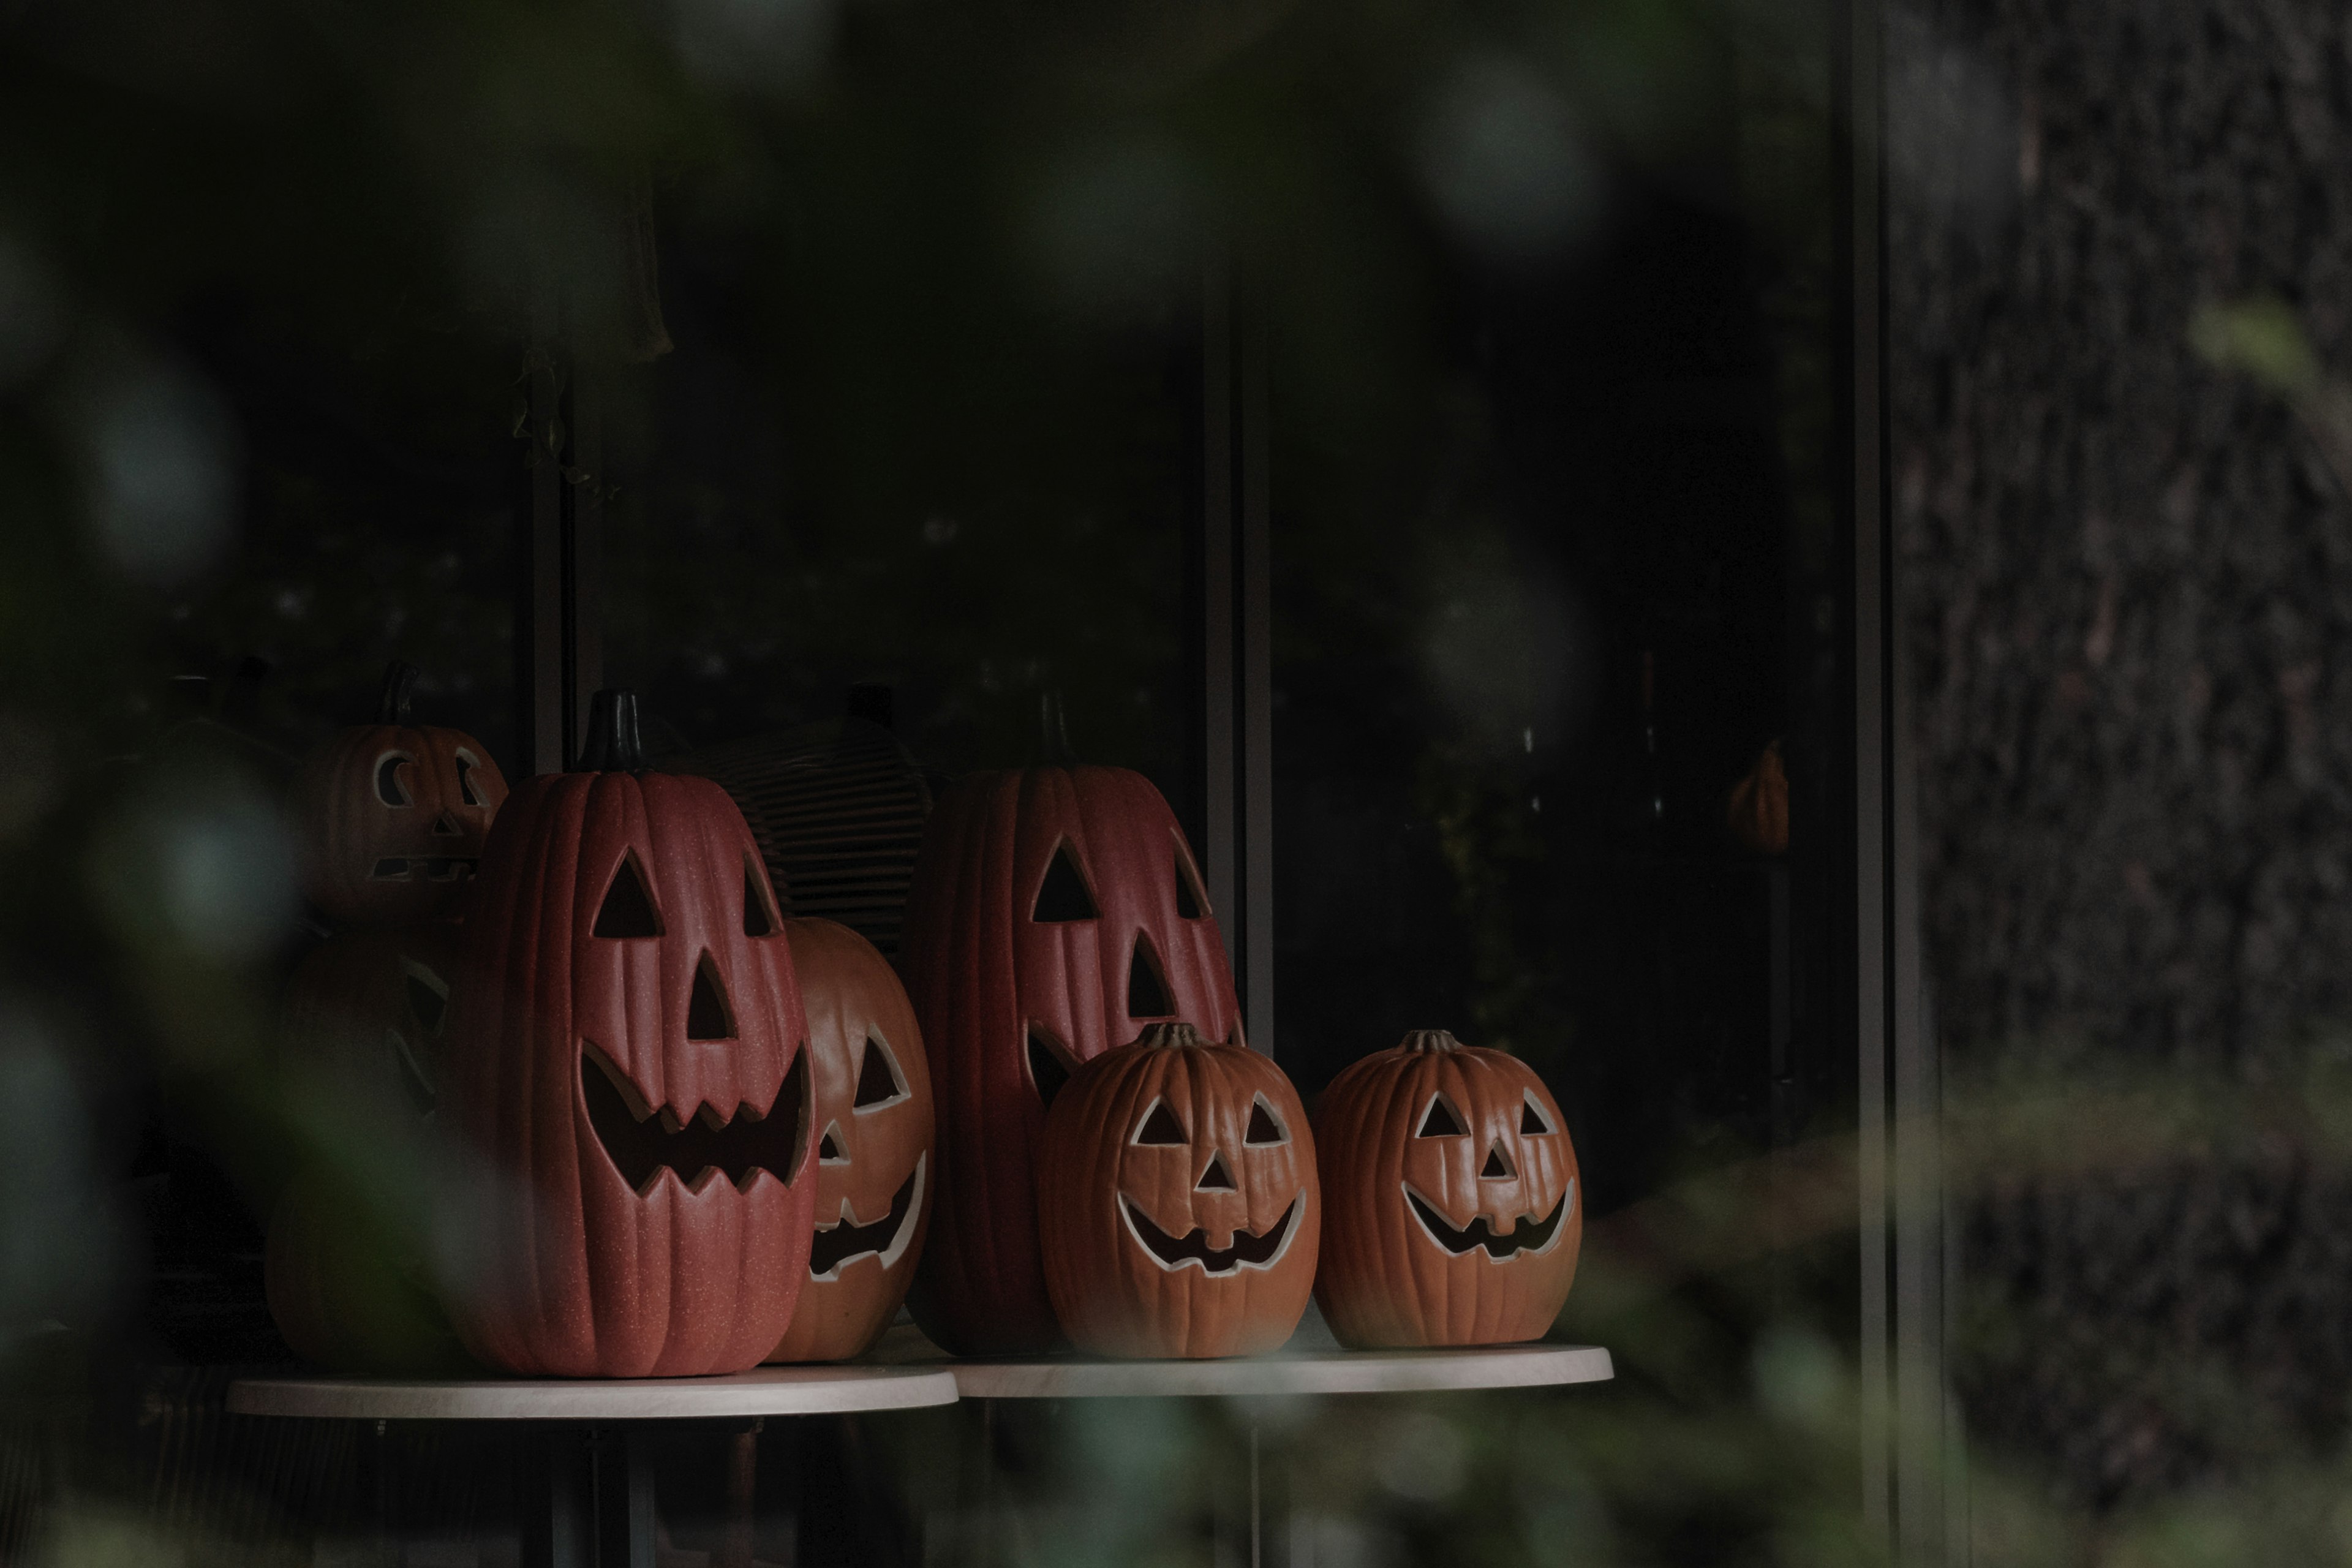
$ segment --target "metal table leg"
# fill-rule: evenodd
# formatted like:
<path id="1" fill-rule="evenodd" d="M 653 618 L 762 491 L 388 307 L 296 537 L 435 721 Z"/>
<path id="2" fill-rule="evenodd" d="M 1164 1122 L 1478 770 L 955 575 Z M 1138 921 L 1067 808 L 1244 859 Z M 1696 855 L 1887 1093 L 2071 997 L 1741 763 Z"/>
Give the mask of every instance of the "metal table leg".
<path id="1" fill-rule="evenodd" d="M 635 1422 L 606 1425 L 551 1426 L 525 1435 L 519 1469 L 522 1568 L 654 1568 L 656 1533 L 652 1474 L 647 1439 Z"/>

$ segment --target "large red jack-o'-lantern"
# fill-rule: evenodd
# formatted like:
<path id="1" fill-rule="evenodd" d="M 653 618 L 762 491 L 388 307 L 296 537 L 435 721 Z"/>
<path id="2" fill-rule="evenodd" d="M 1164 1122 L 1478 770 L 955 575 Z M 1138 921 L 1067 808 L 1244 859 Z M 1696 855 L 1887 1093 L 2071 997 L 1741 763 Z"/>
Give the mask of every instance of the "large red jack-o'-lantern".
<path id="1" fill-rule="evenodd" d="M 919 1325 L 940 1344 L 960 1353 L 1013 1353 L 1048 1349 L 1060 1342 L 1038 1250 L 1034 1152 L 1050 1103 L 1076 1066 L 1132 1038 L 1148 1023 L 1184 1021 L 1213 1040 L 1240 1040 L 1238 1008 L 1220 933 L 1181 828 L 1159 791 L 1139 773 L 1101 766 L 1048 766 L 967 776 L 947 792 L 929 817 L 911 888 L 900 964 L 927 1044 L 940 1105 L 938 1208 L 911 1303 Z"/>
<path id="2" fill-rule="evenodd" d="M 1448 1033 L 1433 1030 L 1409 1034 L 1400 1046 L 1349 1066 L 1326 1089 L 1315 1129 L 1326 1210 L 1317 1300 L 1338 1338 L 1359 1348 L 1475 1345 L 1533 1341 L 1549 1331 L 1573 1282 L 1582 1226 L 1576 1158 L 1557 1104 L 1535 1070 L 1503 1051 L 1464 1047 Z"/>
<path id="3" fill-rule="evenodd" d="M 509 789 L 488 749 L 460 730 L 412 724 L 408 712 L 418 670 L 397 661 L 387 671 L 377 723 L 343 730 L 307 760 L 294 787 L 293 814 L 299 827 L 304 885 L 313 902 L 337 924 L 362 927 L 395 926 L 457 915 L 477 868 L 487 831 Z"/>
<path id="4" fill-rule="evenodd" d="M 793 919 L 785 923 L 808 1017 L 814 1111 L 811 1124 L 817 1129 L 815 1228 L 805 1280 L 789 1330 L 768 1359 L 780 1362 L 839 1361 L 863 1352 L 886 1331 L 905 1299 L 919 1258 L 935 1194 L 929 1190 L 933 1123 L 930 1082 L 919 1030 L 898 978 L 871 942 L 845 926 L 823 919 Z"/>
<path id="5" fill-rule="evenodd" d="M 1073 1078 L 1048 1114 L 1037 1165 L 1040 1239 L 1051 1298 L 1061 1325 L 1079 1349 L 1120 1356 L 1208 1358 L 1256 1353 L 1279 1347 L 1297 1329 L 1315 1279 L 1321 1216 L 1315 1149 L 1296 1089 L 1270 1059 L 1238 1045 L 1212 1044 L 1186 1024 L 1152 1025 L 1132 1046 L 1087 1062 Z"/>
<path id="6" fill-rule="evenodd" d="M 534 777 L 514 791 L 488 840 L 452 1022 L 449 1110 L 464 1142 L 488 1170 L 476 1274 L 459 1306 L 459 1332 L 480 1359 L 520 1373 L 576 1376 L 682 1375 L 741 1371 L 760 1363 L 783 1334 L 806 1273 L 814 1194 L 803 1010 L 782 922 L 747 826 L 716 783 L 644 771 L 632 698 L 598 693 L 583 771 Z"/>

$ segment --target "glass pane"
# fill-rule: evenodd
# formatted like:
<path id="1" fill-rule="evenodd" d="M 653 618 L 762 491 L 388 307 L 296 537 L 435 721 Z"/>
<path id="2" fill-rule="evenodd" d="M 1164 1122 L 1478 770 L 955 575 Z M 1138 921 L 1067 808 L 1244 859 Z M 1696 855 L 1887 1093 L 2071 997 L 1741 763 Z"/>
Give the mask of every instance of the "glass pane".
<path id="1" fill-rule="evenodd" d="M 857 184 L 815 181 L 793 207 L 676 223 L 663 253 L 664 298 L 676 352 L 625 382 L 611 466 L 620 493 L 608 508 L 605 665 L 608 681 L 642 689 L 663 744 L 702 747 L 840 714 L 853 681 L 890 686 L 899 734 L 924 763 L 950 773 L 1024 763 L 1037 752 L 1040 697 L 1059 691 L 1079 756 L 1142 769 L 1170 790 L 1181 786 L 1190 725 L 1183 668 L 1184 542 L 1198 374 L 1183 291 L 1128 321 L 1091 320 L 1055 294 L 950 178 L 971 126 L 940 122 Z M 803 129 L 784 155 L 796 166 L 845 125 Z M 707 193 L 688 188 L 675 205 L 691 216 Z"/>

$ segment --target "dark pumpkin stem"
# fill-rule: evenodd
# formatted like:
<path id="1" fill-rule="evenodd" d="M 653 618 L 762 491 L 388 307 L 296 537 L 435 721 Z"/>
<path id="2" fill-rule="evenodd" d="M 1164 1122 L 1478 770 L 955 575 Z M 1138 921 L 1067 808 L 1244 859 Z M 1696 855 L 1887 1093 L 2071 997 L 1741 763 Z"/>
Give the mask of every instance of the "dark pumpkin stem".
<path id="1" fill-rule="evenodd" d="M 1034 766 L 1075 767 L 1079 763 L 1067 737 L 1064 700 L 1060 689 L 1048 689 L 1040 697 L 1040 738 Z"/>
<path id="2" fill-rule="evenodd" d="M 1409 1032 L 1397 1048 L 1401 1051 L 1414 1054 L 1450 1052 L 1465 1048 L 1450 1032 L 1441 1029 L 1426 1029 Z"/>
<path id="3" fill-rule="evenodd" d="M 573 772 L 642 772 L 649 766 L 641 742 L 636 693 L 624 689 L 604 689 L 593 694 L 587 731 Z"/>
<path id="4" fill-rule="evenodd" d="M 1172 1047 L 1206 1047 L 1212 1043 L 1192 1024 L 1178 1021 L 1155 1023 L 1146 1026 L 1130 1048 L 1141 1049 Z"/>
<path id="5" fill-rule="evenodd" d="M 383 679 L 378 710 L 378 722 L 387 725 L 405 725 L 410 722 L 414 692 L 422 674 L 419 668 L 404 660 L 394 659 L 388 665 Z"/>

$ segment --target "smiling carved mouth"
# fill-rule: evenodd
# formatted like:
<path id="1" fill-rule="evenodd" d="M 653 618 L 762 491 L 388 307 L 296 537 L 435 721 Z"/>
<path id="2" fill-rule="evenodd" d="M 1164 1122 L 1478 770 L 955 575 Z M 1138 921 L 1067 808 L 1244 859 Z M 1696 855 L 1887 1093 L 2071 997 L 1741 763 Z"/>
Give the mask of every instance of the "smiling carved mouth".
<path id="1" fill-rule="evenodd" d="M 869 1224 L 859 1224 L 847 1199 L 844 1199 L 838 1222 L 815 1226 L 809 1268 L 813 1279 L 833 1279 L 844 1265 L 862 1256 L 878 1255 L 885 1268 L 895 1265 L 907 1249 L 914 1231 L 914 1222 L 920 1202 L 928 1154 L 919 1156 L 915 1168 L 895 1194 L 886 1217 Z"/>
<path id="2" fill-rule="evenodd" d="M 1407 1185 L 1403 1192 L 1413 1213 L 1434 1240 L 1450 1254 L 1464 1255 L 1475 1248 L 1483 1248 L 1491 1259 L 1501 1260 L 1523 1252 L 1540 1252 L 1550 1245 L 1574 1196 L 1575 1184 L 1572 1178 L 1564 1195 L 1546 1217 L 1521 1216 L 1508 1231 L 1497 1234 L 1484 1215 L 1475 1216 L 1467 1228 L 1457 1228 L 1449 1224 L 1435 1208 Z"/>
<path id="3" fill-rule="evenodd" d="M 1139 1211 L 1123 1194 L 1119 1205 L 1131 1232 L 1163 1268 L 1171 1270 L 1194 1263 L 1210 1275 L 1226 1274 L 1238 1268 L 1268 1268 L 1286 1248 L 1298 1206 L 1296 1198 L 1266 1231 L 1255 1234 L 1236 1229 L 1232 1245 L 1223 1250 L 1209 1247 L 1202 1229 L 1195 1227 L 1181 1238 L 1171 1237 Z"/>
<path id="4" fill-rule="evenodd" d="M 624 1073 L 595 1045 L 583 1041 L 580 1079 L 590 1121 L 604 1152 L 625 1181 L 643 1195 L 665 1168 L 692 1190 L 699 1190 L 714 1173 L 721 1173 L 740 1191 L 762 1170 L 789 1186 L 806 1144 L 807 1053 L 800 1052 L 764 1115 L 746 1101 L 723 1121 L 707 1103 L 685 1121 L 670 1107 L 651 1108 Z"/>

